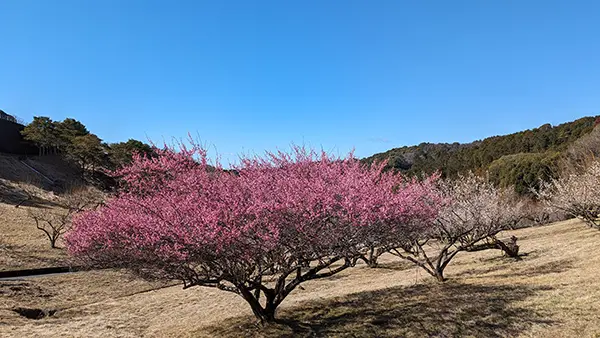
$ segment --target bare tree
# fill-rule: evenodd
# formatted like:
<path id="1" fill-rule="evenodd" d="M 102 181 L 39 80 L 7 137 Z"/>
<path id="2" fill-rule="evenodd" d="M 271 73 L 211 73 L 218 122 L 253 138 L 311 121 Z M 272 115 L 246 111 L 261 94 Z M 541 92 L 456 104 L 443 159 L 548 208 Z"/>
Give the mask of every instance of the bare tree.
<path id="1" fill-rule="evenodd" d="M 515 239 L 507 244 L 497 238 L 497 234 L 503 230 L 513 228 L 522 218 L 522 203 L 512 191 L 499 189 L 495 187 L 485 179 L 471 173 L 453 180 L 442 181 L 439 187 L 440 191 L 447 201 L 441 212 L 435 221 L 411 232 L 398 247 L 391 249 L 389 252 L 422 268 L 439 281 L 445 281 L 444 270 L 455 256 L 462 251 L 489 249 L 501 249 L 507 254 L 514 257 L 518 257 L 518 247 Z"/>
<path id="2" fill-rule="evenodd" d="M 518 227 L 524 227 L 542 225 L 564 220 L 568 218 L 564 211 L 554 209 L 546 203 L 535 198 L 533 198 L 525 201 L 523 205 L 523 214 L 524 218 L 523 222 L 519 223 Z M 534 197 L 538 193 L 537 189 L 533 191 Z"/>
<path id="3" fill-rule="evenodd" d="M 51 202 L 56 206 L 53 208 L 32 208 L 28 211 L 28 215 L 34 220 L 36 227 L 46 235 L 50 243 L 51 248 L 55 248 L 58 240 L 70 227 L 73 216 L 77 213 L 85 210 L 97 208 L 102 202 L 102 197 L 101 193 L 94 189 L 85 187 L 83 188 L 72 189 L 67 194 L 57 197 Z"/>
<path id="4" fill-rule="evenodd" d="M 568 214 L 582 219 L 591 226 L 600 229 L 600 223 L 598 219 L 600 214 L 600 161 L 593 161 L 586 167 L 582 173 L 578 174 L 573 173 L 564 175 L 560 178 L 547 183 L 543 183 L 539 192 L 537 192 L 537 197 L 554 210 L 564 212 Z"/>
<path id="5" fill-rule="evenodd" d="M 584 135 L 571 144 L 568 149 L 564 153 L 561 165 L 562 172 L 577 174 L 585 171 L 588 166 L 595 161 L 600 158 L 600 128 L 598 125 L 589 133 Z"/>

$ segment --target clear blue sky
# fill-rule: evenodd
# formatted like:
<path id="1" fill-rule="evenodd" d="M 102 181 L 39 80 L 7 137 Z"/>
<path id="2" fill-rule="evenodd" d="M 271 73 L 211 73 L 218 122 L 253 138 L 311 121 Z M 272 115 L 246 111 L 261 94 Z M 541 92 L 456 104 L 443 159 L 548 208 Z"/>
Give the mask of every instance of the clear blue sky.
<path id="1" fill-rule="evenodd" d="M 463 142 L 539 126 L 547 122 L 555 124 L 600 112 L 600 1 L 505 0 L 499 1 L 402 1 L 264 1 L 36 0 L 0 0 L 0 108 L 27 121 L 40 114 L 58 120 L 73 116 L 106 141 L 115 142 L 130 138 L 160 140 L 194 134 L 228 158 L 239 153 L 287 147 L 292 141 L 343 153 L 355 147 L 358 156 L 366 156 L 394 147 L 429 142 Z"/>

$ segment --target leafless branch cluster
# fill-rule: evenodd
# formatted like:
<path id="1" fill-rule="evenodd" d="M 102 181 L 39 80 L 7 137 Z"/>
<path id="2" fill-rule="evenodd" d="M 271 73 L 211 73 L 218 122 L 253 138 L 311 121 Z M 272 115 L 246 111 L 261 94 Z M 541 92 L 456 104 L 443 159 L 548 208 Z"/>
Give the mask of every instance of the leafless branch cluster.
<path id="1" fill-rule="evenodd" d="M 524 203 L 514 192 L 494 187 L 492 183 L 471 173 L 452 180 L 442 181 L 439 187 L 440 191 L 448 200 L 437 219 L 425 229 L 415 232 L 413 237 L 407 238 L 401 246 L 391 249 L 390 253 L 407 260 L 419 266 L 440 281 L 444 280 L 444 270 L 450 262 L 459 252 L 486 249 L 499 249 L 511 257 L 518 258 L 518 247 L 515 239 L 505 243 L 497 238 L 498 233 L 505 230 L 514 228 L 524 216 Z"/>
<path id="2" fill-rule="evenodd" d="M 600 221 L 598 220 L 600 213 L 600 161 L 592 161 L 581 174 L 570 173 L 548 183 L 543 183 L 542 187 L 536 196 L 545 203 L 549 207 L 556 211 L 563 212 L 582 219 L 592 227 L 600 228 Z"/>
<path id="3" fill-rule="evenodd" d="M 54 197 L 51 203 L 55 206 L 51 208 L 33 208 L 28 210 L 29 217 L 33 219 L 37 228 L 45 234 L 49 241 L 51 248 L 56 248 L 58 239 L 69 229 L 73 216 L 77 213 L 86 210 L 93 209 L 102 204 L 102 194 L 98 191 L 92 188 L 86 187 L 72 188 L 70 191 L 63 195 Z"/>
<path id="4" fill-rule="evenodd" d="M 600 158 L 600 127 L 596 126 L 590 133 L 584 135 L 575 141 L 567 150 L 564 154 L 564 160 L 562 164 L 562 172 L 577 174 L 583 172 L 595 161 Z"/>

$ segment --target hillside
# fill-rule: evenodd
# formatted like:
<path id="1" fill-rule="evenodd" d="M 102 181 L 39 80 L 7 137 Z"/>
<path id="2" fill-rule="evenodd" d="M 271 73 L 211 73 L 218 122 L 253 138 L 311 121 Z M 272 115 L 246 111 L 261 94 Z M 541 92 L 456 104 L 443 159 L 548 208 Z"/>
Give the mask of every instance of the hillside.
<path id="1" fill-rule="evenodd" d="M 423 271 L 388 254 L 382 256 L 377 269 L 368 268 L 364 263 L 335 275 L 302 283 L 282 305 L 278 314 L 279 322 L 262 330 L 257 327 L 251 311 L 240 296 L 212 288 L 194 287 L 185 290 L 175 281 L 144 280 L 117 269 L 90 270 L 73 273 L 0 280 L 0 336 L 13 337 L 71 336 L 76 337 L 181 337 L 247 336 L 252 337 L 302 336 L 407 337 L 438 336 L 532 337 L 598 336 L 600 332 L 599 282 L 597 278 L 599 258 L 595 253 L 600 233 L 575 220 L 493 234 L 500 240 L 517 236 L 521 255 L 518 260 L 503 256 L 499 250 L 461 251 L 446 271 L 447 282 L 438 283 Z M 81 174 L 81 168 L 72 167 L 59 156 L 50 154 L 26 158 L 13 155 L 0 155 L 0 233 L 0 271 L 7 270 L 68 265 L 71 261 L 64 250 L 65 242 L 59 238 L 57 248 L 50 249 L 48 241 L 32 219 L 36 212 L 50 213 L 59 208 L 55 192 L 43 191 L 37 200 L 19 205 L 19 189 L 32 191 L 32 182 L 54 186 L 55 182 L 76 180 Z M 399 169 L 409 172 L 430 158 L 417 152 L 457 161 L 456 155 L 475 156 L 476 152 L 497 152 L 484 164 L 502 180 L 503 167 L 512 166 L 522 171 L 544 170 L 573 144 L 600 130 L 593 129 L 595 118 L 585 118 L 574 122 L 554 127 L 548 126 L 506 136 L 491 138 L 466 145 L 421 145 L 402 155 L 402 160 L 413 164 Z M 27 317 L 27 311 L 40 311 L 46 317 Z M 440 241 L 427 239 L 433 254 Z M 522 152 L 524 143 L 537 151 Z M 274 275 L 266 275 L 266 283 L 273 283 Z"/>
<path id="2" fill-rule="evenodd" d="M 454 177 L 458 174 L 473 171 L 480 174 L 487 171 L 491 180 L 498 185 L 505 187 L 514 186 L 517 193 L 524 195 L 530 193 L 532 188 L 538 187 L 540 181 L 558 177 L 564 164 L 564 155 L 574 143 L 590 133 L 598 123 L 600 117 L 592 116 L 554 126 L 546 124 L 536 128 L 502 136 L 495 136 L 465 144 L 453 143 L 423 143 L 418 145 L 396 148 L 362 159 L 368 163 L 375 161 L 388 160 L 388 167 L 401 171 L 409 175 L 416 175 L 440 171 L 444 177 Z M 110 187 L 112 183 L 103 181 L 102 177 L 91 178 L 97 175 L 96 169 L 103 168 L 113 169 L 130 161 L 133 152 L 138 152 L 152 157 L 153 151 L 150 146 L 139 141 L 131 139 L 126 142 L 107 144 L 89 130 L 80 122 L 71 118 L 60 121 L 54 121 L 48 117 L 35 117 L 33 121 L 23 128 L 11 121 L 1 120 L 6 126 L 11 128 L 11 138 L 5 137 L 0 140 L 0 149 L 18 149 L 23 144 L 36 145 L 35 150 L 40 154 L 62 154 L 62 158 L 73 164 L 79 165 L 82 172 L 86 172 L 88 180 L 102 186 Z M 0 178 L 6 175 L 3 171 L 10 170 L 5 167 L 0 167 Z M 23 135 L 18 131 L 22 129 Z"/>
<path id="3" fill-rule="evenodd" d="M 48 191 L 61 192 L 71 187 L 82 185 L 81 174 L 78 169 L 57 155 L 51 155 L 39 157 L 35 156 L 26 157 L 8 154 L 0 154 L 0 202 L 16 204 L 26 198 L 25 194 L 21 188 L 24 185 L 33 185 Z"/>
<path id="4" fill-rule="evenodd" d="M 545 226 L 512 231 L 502 236 L 517 235 L 525 257 L 517 262 L 500 256 L 498 251 L 486 251 L 460 254 L 448 272 L 449 282 L 438 284 L 414 267 L 387 255 L 379 269 L 371 269 L 362 264 L 351 271 L 341 273 L 334 278 L 309 282 L 285 301 L 280 312 L 281 324 L 261 332 L 255 325 L 250 309 L 238 295 L 210 288 L 194 287 L 184 291 L 180 285 L 149 291 L 162 285 L 143 282 L 116 271 L 94 271 L 21 280 L 0 282 L 0 337 L 210 337 L 276 337 L 280 336 L 417 337 L 433 336 L 438 337 L 597 337 L 600 332 L 600 282 L 598 278 L 599 255 L 595 255 L 600 233 L 575 220 Z M 54 316 L 38 320 L 25 319 L 11 310 L 17 307 L 58 309 Z"/>
<path id="5" fill-rule="evenodd" d="M 519 187 L 524 191 L 539 179 L 546 179 L 557 174 L 559 155 L 567 149 L 569 145 L 590 132 L 597 123 L 598 116 L 592 116 L 554 126 L 546 124 L 536 128 L 507 135 L 490 137 L 467 144 L 449 143 L 434 144 L 428 143 L 391 149 L 386 152 L 375 154 L 363 160 L 369 163 L 375 161 L 388 160 L 390 168 L 402 171 L 409 175 L 417 175 L 424 172 L 429 173 L 440 171 L 445 177 L 453 177 L 459 173 L 470 171 L 481 172 L 493 167 L 498 171 L 502 171 L 518 169 L 519 174 L 512 178 L 515 182 L 501 182 L 505 185 L 516 184 L 519 192 Z"/>

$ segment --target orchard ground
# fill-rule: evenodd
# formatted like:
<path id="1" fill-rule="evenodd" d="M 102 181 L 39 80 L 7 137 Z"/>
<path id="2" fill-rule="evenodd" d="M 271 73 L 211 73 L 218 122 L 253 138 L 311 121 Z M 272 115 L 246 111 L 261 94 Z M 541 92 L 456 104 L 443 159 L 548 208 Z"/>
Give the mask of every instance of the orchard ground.
<path id="1" fill-rule="evenodd" d="M 242 298 L 231 293 L 210 288 L 197 287 L 185 290 L 179 285 L 139 280 L 123 272 L 106 270 L 59 275 L 22 280 L 0 281 L 0 337 L 130 337 L 291 336 L 396 336 L 419 337 L 427 336 L 524 337 L 600 337 L 600 257 L 598 250 L 600 231 L 591 229 L 577 219 L 544 226 L 503 233 L 501 237 L 516 235 L 525 257 L 520 261 L 503 258 L 498 250 L 459 254 L 447 270 L 448 281 L 440 284 L 420 270 L 391 256 L 382 257 L 382 268 L 370 269 L 363 264 L 329 278 L 305 283 L 285 300 L 278 313 L 280 324 L 263 329 L 256 328 L 250 308 Z M 26 268 L 64 263 L 67 259 L 62 250 L 52 250 L 43 236 L 27 218 L 25 209 L 1 204 L 0 224 L 0 261 L 3 269 Z M 24 318 L 13 310 L 18 308 L 41 309 L 54 315 L 37 320 Z"/>

